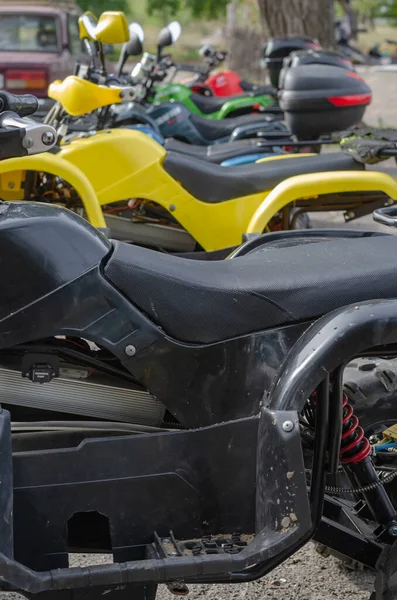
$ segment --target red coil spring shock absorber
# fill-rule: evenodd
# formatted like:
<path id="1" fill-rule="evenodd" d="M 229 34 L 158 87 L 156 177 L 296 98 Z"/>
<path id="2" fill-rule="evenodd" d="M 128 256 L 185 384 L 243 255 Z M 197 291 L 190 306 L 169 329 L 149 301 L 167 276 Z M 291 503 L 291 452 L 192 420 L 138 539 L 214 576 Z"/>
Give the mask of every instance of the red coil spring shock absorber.
<path id="1" fill-rule="evenodd" d="M 343 393 L 343 410 L 342 433 L 340 453 L 340 463 L 345 464 L 358 463 L 362 461 L 371 454 L 371 448 L 368 439 L 365 437 L 363 428 L 359 424 L 359 419 L 354 413 L 353 407 L 348 401 L 347 395 Z"/>
<path id="2" fill-rule="evenodd" d="M 349 403 L 347 395 L 343 394 L 343 405 L 342 432 L 340 454 L 340 461 L 353 484 L 358 486 L 363 489 L 362 493 L 371 512 L 375 521 L 376 522 L 388 527 L 396 522 L 396 511 L 385 489 L 380 483 L 375 467 L 370 456 L 371 452 L 371 448 L 357 417 L 354 413 L 353 407 Z"/>

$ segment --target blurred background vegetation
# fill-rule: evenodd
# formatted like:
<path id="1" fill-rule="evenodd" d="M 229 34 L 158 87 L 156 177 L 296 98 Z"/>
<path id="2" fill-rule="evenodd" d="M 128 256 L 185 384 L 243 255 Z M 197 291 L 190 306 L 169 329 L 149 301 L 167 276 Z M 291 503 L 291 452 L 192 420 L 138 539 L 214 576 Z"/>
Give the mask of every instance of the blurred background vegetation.
<path id="1" fill-rule="evenodd" d="M 76 0 L 83 10 L 91 10 L 97 15 L 111 7 L 112 10 L 123 10 L 130 20 L 138 21 L 144 28 L 146 37 L 145 46 L 149 49 L 154 46 L 159 29 L 171 20 L 176 19 L 181 23 L 183 30 L 181 39 L 172 50 L 174 59 L 185 62 L 199 61 L 198 49 L 202 43 L 211 43 L 220 48 L 227 47 L 227 37 L 228 13 L 233 5 L 233 18 L 238 26 L 249 28 L 263 38 L 259 8 L 260 3 L 267 0 L 139 0 Z M 354 11 L 360 31 L 356 35 L 355 44 L 364 51 L 388 38 L 397 39 L 397 0 L 334 0 L 335 16 L 340 17 L 345 13 L 345 3 Z M 276 4 L 278 0 L 269 0 Z M 288 0 L 292 5 L 294 0 Z"/>

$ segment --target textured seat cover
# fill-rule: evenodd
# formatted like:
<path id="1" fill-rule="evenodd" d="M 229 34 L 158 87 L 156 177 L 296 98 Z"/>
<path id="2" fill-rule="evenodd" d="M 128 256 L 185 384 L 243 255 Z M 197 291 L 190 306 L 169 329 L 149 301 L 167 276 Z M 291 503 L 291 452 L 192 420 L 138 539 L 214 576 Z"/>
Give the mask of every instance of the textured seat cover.
<path id="1" fill-rule="evenodd" d="M 237 127 L 254 124 L 260 125 L 262 124 L 267 128 L 272 121 L 272 120 L 276 120 L 274 116 L 255 115 L 257 114 L 238 116 L 239 117 L 216 120 L 211 119 L 192 114 L 190 118 L 193 124 L 204 138 L 210 141 L 217 140 L 225 137 L 229 137 Z"/>
<path id="2" fill-rule="evenodd" d="M 201 160 L 196 157 L 174 152 L 168 152 L 163 165 L 165 170 L 196 198 L 204 202 L 215 203 L 253 194 L 271 189 L 284 180 L 290 177 L 303 174 L 327 171 L 354 170 L 365 169 L 364 165 L 355 161 L 352 157 L 344 153 L 338 153 L 323 155 L 294 157 L 260 163 L 253 163 L 236 167 L 224 167 Z"/>
<path id="3" fill-rule="evenodd" d="M 169 335 L 179 340 L 194 343 L 211 343 L 252 332 L 315 319 L 337 308 L 364 300 L 397 298 L 397 236 L 390 235 L 371 238 L 329 240 L 289 247 L 265 249 L 261 252 L 232 260 L 218 261 L 197 261 L 160 253 L 120 242 L 116 242 L 114 251 L 105 268 L 105 276 L 132 302 Z"/>
<path id="4" fill-rule="evenodd" d="M 262 149 L 259 142 L 253 139 L 241 140 L 234 142 L 204 146 L 191 145 L 171 138 L 166 140 L 165 145 L 166 150 L 180 153 L 204 160 L 215 164 L 219 164 L 226 160 L 245 155 L 266 152 L 266 149 Z"/>
<path id="5" fill-rule="evenodd" d="M 205 114 L 211 114 L 220 110 L 225 103 L 229 101 L 237 100 L 241 99 L 245 97 L 252 97 L 256 95 L 252 92 L 246 92 L 248 93 L 229 96 L 218 97 L 216 96 L 207 96 L 200 94 L 192 93 L 191 99 L 200 111 Z"/>

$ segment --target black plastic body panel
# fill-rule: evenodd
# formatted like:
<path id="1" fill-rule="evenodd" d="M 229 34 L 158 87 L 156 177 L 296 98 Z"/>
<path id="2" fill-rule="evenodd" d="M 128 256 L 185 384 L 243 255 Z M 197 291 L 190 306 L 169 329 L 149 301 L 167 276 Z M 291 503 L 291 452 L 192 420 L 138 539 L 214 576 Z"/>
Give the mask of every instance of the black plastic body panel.
<path id="1" fill-rule="evenodd" d="M 198 346 L 180 344 L 170 339 L 164 338 L 149 346 L 131 359 L 125 359 L 124 363 L 133 375 L 162 402 L 175 417 L 186 427 L 197 427 L 254 415 L 258 413 L 264 394 L 270 387 L 275 375 L 290 349 L 310 324 L 301 324 L 245 336 L 212 345 Z M 156 364 L 155 370 L 147 367 L 151 364 Z"/>
<path id="2" fill-rule="evenodd" d="M 286 121 L 293 134 L 301 138 L 308 139 L 346 129 L 359 124 L 364 114 L 366 106 L 371 102 L 371 90 L 360 76 L 347 70 L 332 66 L 311 64 L 288 69 L 284 78 L 284 86 L 280 94 L 280 105 L 284 112 Z"/>
<path id="3" fill-rule="evenodd" d="M 108 587 L 154 584 L 182 579 L 193 582 L 205 577 L 233 581 L 235 575 L 257 565 L 272 564 L 303 544 L 313 532 L 296 411 L 274 413 L 263 408 L 255 418 L 193 431 L 87 441 L 76 449 L 14 455 L 15 559 L 0 552 L 0 576 L 3 581 L 2 588 L 20 590 L 27 594 L 96 588 L 104 593 L 113 591 Z M 110 531 L 109 546 L 113 546 L 115 562 L 98 567 L 66 568 L 69 548 L 67 536 L 69 520 L 77 514 L 94 511 L 109 519 Z M 204 536 L 211 532 L 230 537 L 230 528 L 246 536 L 247 542 L 236 552 L 162 554 L 156 541 L 163 537 L 186 541 L 191 535 Z M 296 426 L 286 433 L 283 426 L 285 420 L 292 420 Z M 0 434 L 3 430 L 1 421 L 6 422 L 7 415 L 4 410 L 0 415 Z M 1 451 L 8 441 L 0 435 Z M 110 550 L 106 545 L 97 550 Z M 88 550 L 77 546 L 74 550 Z"/>
<path id="4" fill-rule="evenodd" d="M 279 78 L 283 63 L 284 58 L 294 51 L 302 50 L 306 50 L 311 48 L 320 49 L 321 47 L 316 39 L 306 36 L 289 35 L 291 36 L 284 36 L 271 38 L 265 46 L 264 49 L 264 61 L 269 73 L 271 83 L 274 87 L 279 88 Z"/>
<path id="5" fill-rule="evenodd" d="M 49 205 L 16 203 L 0 203 L 0 248 L 2 280 L 2 292 L 0 298 L 0 321 L 17 312 L 32 303 L 52 293 L 78 278 L 100 263 L 109 252 L 111 247 L 110 242 L 89 224 L 70 211 L 55 209 Z"/>
<path id="6" fill-rule="evenodd" d="M 256 440 L 258 432 L 258 417 L 194 431 L 123 437 L 110 440 L 89 440 L 74 449 L 21 454 L 14 454 L 14 487 L 15 559 L 35 570 L 68 567 L 68 545 L 66 525 L 71 516 L 78 512 L 96 511 L 108 517 L 110 522 L 110 548 L 105 545 L 97 549 L 105 553 L 113 550 L 115 562 L 144 558 L 144 546 L 152 543 L 154 530 L 161 536 L 167 536 L 171 528 L 178 539 L 190 539 L 207 535 L 239 531 L 249 534 L 255 534 L 256 443 L 249 444 L 246 440 Z M 51 470 L 45 467 L 51 460 Z M 41 548 L 46 548 L 47 552 L 43 556 Z M 232 442 L 233 452 L 228 451 Z M 26 540 L 27 529 L 31 533 Z"/>

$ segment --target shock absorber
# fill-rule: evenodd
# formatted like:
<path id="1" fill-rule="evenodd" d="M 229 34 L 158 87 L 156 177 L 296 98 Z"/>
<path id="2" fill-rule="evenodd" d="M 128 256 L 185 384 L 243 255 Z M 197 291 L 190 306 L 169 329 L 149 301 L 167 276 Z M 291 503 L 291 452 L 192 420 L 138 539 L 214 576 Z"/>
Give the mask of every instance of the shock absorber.
<path id="1" fill-rule="evenodd" d="M 384 487 L 380 484 L 378 476 L 370 456 L 371 452 L 370 443 L 366 437 L 352 406 L 349 402 L 347 395 L 343 393 L 343 411 L 342 432 L 340 452 L 340 461 L 349 477 L 358 487 L 362 487 L 374 484 L 374 489 L 368 491 L 362 492 L 368 506 L 376 522 L 385 525 L 389 525 L 396 517 L 396 511 Z"/>
<path id="2" fill-rule="evenodd" d="M 371 454 L 371 448 L 368 439 L 365 437 L 363 428 L 359 424 L 359 419 L 354 413 L 353 405 L 349 404 L 347 395 L 344 392 L 343 397 L 343 408 L 342 431 L 340 451 L 340 463 L 345 465 L 355 463 L 359 463 L 364 460 Z"/>

